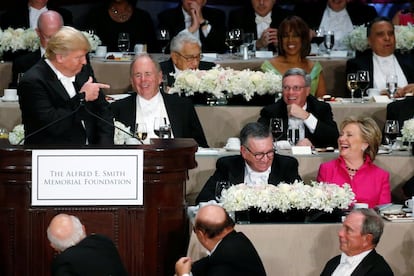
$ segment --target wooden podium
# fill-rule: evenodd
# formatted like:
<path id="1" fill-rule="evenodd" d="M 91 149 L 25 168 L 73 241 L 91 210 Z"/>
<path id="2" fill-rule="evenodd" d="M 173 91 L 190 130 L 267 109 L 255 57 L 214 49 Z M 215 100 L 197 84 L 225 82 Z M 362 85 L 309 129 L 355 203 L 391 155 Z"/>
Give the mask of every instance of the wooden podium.
<path id="1" fill-rule="evenodd" d="M 152 145 L 132 146 L 117 146 L 111 147 L 121 150 L 125 148 L 144 148 L 144 206 L 71 206 L 31 207 L 31 149 L 11 146 L 3 140 L 0 144 L 0 266 L 0 275 L 50 275 L 50 266 L 54 253 L 47 240 L 46 229 L 53 216 L 62 212 L 78 216 L 86 228 L 88 234 L 97 233 L 110 237 L 116 244 L 129 275 L 174 275 L 174 263 L 180 257 L 185 255 L 188 239 L 188 227 L 185 210 L 185 186 L 188 170 L 196 167 L 195 154 L 198 144 L 192 139 L 170 139 L 162 140 L 154 139 Z"/>

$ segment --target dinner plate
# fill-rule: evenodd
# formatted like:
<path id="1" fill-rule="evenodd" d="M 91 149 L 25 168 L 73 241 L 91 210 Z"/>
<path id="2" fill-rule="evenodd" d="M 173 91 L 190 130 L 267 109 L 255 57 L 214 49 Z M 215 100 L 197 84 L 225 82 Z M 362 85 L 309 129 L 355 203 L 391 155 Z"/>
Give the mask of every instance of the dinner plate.
<path id="1" fill-rule="evenodd" d="M 414 222 L 414 217 L 410 216 L 401 217 L 390 215 L 383 215 L 383 218 L 389 221 L 394 222 Z"/>
<path id="2" fill-rule="evenodd" d="M 130 62 L 133 60 L 134 54 L 126 53 L 126 54 L 119 52 L 108 52 L 104 58 L 103 59 L 104 62 Z"/>
<path id="3" fill-rule="evenodd" d="M 113 102 L 130 96 L 132 94 L 112 94 L 110 95 L 106 95 L 106 98 L 108 102 Z"/>
<path id="4" fill-rule="evenodd" d="M 6 102 L 17 102 L 19 98 L 18 99 L 18 95 L 15 99 L 5 99 L 4 96 L 2 97 L 0 97 L 1 101 Z"/>

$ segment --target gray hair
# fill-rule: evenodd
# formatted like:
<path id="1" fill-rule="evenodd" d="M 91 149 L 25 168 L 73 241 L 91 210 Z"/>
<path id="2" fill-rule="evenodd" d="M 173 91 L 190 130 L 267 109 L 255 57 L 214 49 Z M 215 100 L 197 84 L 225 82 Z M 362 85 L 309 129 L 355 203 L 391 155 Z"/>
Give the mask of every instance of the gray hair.
<path id="1" fill-rule="evenodd" d="M 372 209 L 362 208 L 360 209 L 355 209 L 350 213 L 359 213 L 363 215 L 364 217 L 363 223 L 362 225 L 361 234 L 372 234 L 373 238 L 372 242 L 375 247 L 379 242 L 383 232 L 384 224 L 383 219 Z"/>
<path id="2" fill-rule="evenodd" d="M 201 43 L 199 39 L 191 33 L 187 31 L 184 31 L 179 33 L 174 37 L 173 37 L 170 43 L 170 52 L 179 52 L 182 50 L 183 46 L 185 43 L 189 43 L 196 44 L 201 48 Z"/>
<path id="3" fill-rule="evenodd" d="M 141 53 L 137 55 L 136 55 L 133 61 L 131 62 L 130 67 L 130 76 L 132 76 L 133 72 L 133 68 L 136 61 L 140 59 L 146 58 L 150 59 L 153 63 L 158 73 L 162 71 L 162 70 L 159 63 L 150 55 L 147 53 Z"/>
<path id="4" fill-rule="evenodd" d="M 302 76 L 305 81 L 305 85 L 306 87 L 310 87 L 311 83 L 311 76 L 304 71 L 303 69 L 299 68 L 291 68 L 287 70 L 283 76 L 283 80 L 284 79 L 289 76 Z"/>
<path id="5" fill-rule="evenodd" d="M 241 145 L 245 146 L 249 146 L 247 145 L 249 137 L 250 138 L 257 138 L 262 139 L 270 137 L 272 135 L 270 131 L 269 127 L 268 127 L 261 123 L 256 122 L 252 122 L 245 125 L 240 132 L 240 139 Z"/>
<path id="6" fill-rule="evenodd" d="M 52 233 L 50 225 L 47 230 L 47 235 L 50 242 L 54 247 L 56 249 L 62 252 L 68 248 L 75 245 L 81 241 L 85 236 L 85 232 L 84 231 L 83 226 L 79 219 L 75 216 L 70 215 L 69 217 L 70 217 L 72 223 L 73 231 L 70 236 L 65 239 L 61 239 L 57 237 Z"/>

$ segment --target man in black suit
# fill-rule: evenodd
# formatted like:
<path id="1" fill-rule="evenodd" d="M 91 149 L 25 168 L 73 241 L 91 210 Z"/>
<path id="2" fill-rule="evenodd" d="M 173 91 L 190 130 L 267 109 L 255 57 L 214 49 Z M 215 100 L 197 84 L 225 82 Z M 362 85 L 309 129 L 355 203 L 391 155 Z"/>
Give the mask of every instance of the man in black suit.
<path id="1" fill-rule="evenodd" d="M 168 86 L 169 88 L 174 84 L 175 80 L 173 74 L 181 71 L 189 69 L 193 69 L 208 70 L 214 67 L 216 64 L 211 62 L 201 61 L 201 43 L 195 36 L 188 32 L 181 32 L 174 37 L 171 41 L 170 46 L 170 53 L 171 57 L 169 60 L 161 62 L 160 64 L 163 74 L 167 76 Z"/>
<path id="2" fill-rule="evenodd" d="M 69 10 L 48 5 L 48 0 L 28 0 L 27 3 L 19 3 L 13 8 L 7 11 L 1 17 L 1 21 L 0 25 L 3 30 L 9 27 L 14 28 L 30 28 L 35 29 L 37 26 L 38 18 L 40 14 L 48 10 L 54 10 L 59 13 L 62 17 L 64 21 L 64 25 L 72 25 L 72 15 Z"/>
<path id="3" fill-rule="evenodd" d="M 171 36 L 175 36 L 180 32 L 185 30 L 190 32 L 200 39 L 202 46 L 202 51 L 206 53 L 212 52 L 217 53 L 224 53 L 226 49 L 224 42 L 225 40 L 225 13 L 220 10 L 205 6 L 207 1 L 208 0 L 182 0 L 182 4 L 180 4 L 176 7 L 161 12 L 158 16 L 160 27 L 168 29 Z"/>
<path id="4" fill-rule="evenodd" d="M 297 145 L 320 147 L 337 147 L 337 139 L 339 136 L 338 128 L 336 122 L 334 121 L 331 106 L 327 103 L 319 101 L 310 94 L 310 85 L 311 81 L 310 77 L 303 69 L 297 68 L 293 68 L 286 71 L 282 79 L 283 98 L 275 103 L 264 107 L 260 112 L 260 117 L 258 121 L 269 127 L 270 118 L 282 118 L 284 127 L 283 134 L 279 139 L 286 140 L 287 136 L 288 128 L 299 129 L 299 135 Z"/>
<path id="5" fill-rule="evenodd" d="M 401 130 L 405 121 L 414 118 L 414 96 L 407 96 L 405 99 L 392 102 L 387 105 L 387 110 L 386 119 L 389 120 L 397 120 L 399 124 L 400 134 L 398 135 L 401 135 Z"/>
<path id="6" fill-rule="evenodd" d="M 276 0 L 268 0 L 264 1 L 260 0 L 251 0 L 251 6 L 238 9 L 231 11 L 229 15 L 229 19 L 228 23 L 229 29 L 239 28 L 243 29 L 244 33 L 253 33 L 255 40 L 255 47 L 258 51 L 262 49 L 275 51 L 277 48 L 277 29 L 282 21 L 288 16 L 293 14 L 289 11 L 281 8 L 276 5 Z"/>
<path id="7" fill-rule="evenodd" d="M 115 119 L 128 127 L 128 125 L 133 133 L 137 123 L 146 123 L 148 135 L 144 143 L 149 143 L 149 138 L 158 138 L 153 129 L 154 121 L 155 117 L 164 117 L 165 122 L 171 126 L 173 138 L 193 138 L 198 143 L 200 147 L 208 147 L 204 133 L 197 114 L 193 105 L 189 100 L 175 95 L 166 94 L 161 92 L 159 86 L 162 81 L 162 72 L 158 63 L 147 54 L 141 54 L 135 58 L 131 65 L 130 80 L 135 93 L 128 97 L 110 104 L 115 118 Z"/>
<path id="8" fill-rule="evenodd" d="M 101 88 L 109 88 L 109 85 L 94 82 L 93 74 L 86 65 L 86 54 L 90 51 L 90 45 L 86 37 L 79 31 L 71 27 L 64 26 L 50 39 L 46 48 L 45 59 L 42 59 L 26 72 L 20 81 L 18 87 L 19 102 L 22 113 L 22 121 L 25 127 L 25 144 L 50 144 L 73 145 L 98 144 L 113 144 L 114 128 L 109 124 L 101 121 L 113 122 L 113 118 Z M 102 120 L 98 119 L 94 116 L 99 116 Z"/>
<path id="9" fill-rule="evenodd" d="M 334 47 L 340 49 L 345 47 L 341 42 L 344 37 L 353 29 L 353 26 L 362 25 L 372 21 L 377 15 L 375 8 L 366 4 L 363 4 L 358 1 L 338 0 L 327 0 L 325 1 L 311 2 L 295 5 L 294 13 L 305 21 L 311 29 L 322 29 L 326 31 L 330 30 L 335 32 L 335 43 Z"/>
<path id="10" fill-rule="evenodd" d="M 298 163 L 296 159 L 292 157 L 276 154 L 273 147 L 273 140 L 272 135 L 268 127 L 256 122 L 245 125 L 240 133 L 240 141 L 241 145 L 240 150 L 241 155 L 223 157 L 218 160 L 216 166 L 216 170 L 206 183 L 199 194 L 196 199 L 196 203 L 209 201 L 215 199 L 215 190 L 217 181 L 227 181 L 234 185 L 244 183 L 249 185 L 268 184 L 278 185 L 281 182 L 291 183 L 301 179 L 298 173 Z"/>
<path id="11" fill-rule="evenodd" d="M 19 74 L 23 74 L 41 59 L 45 52 L 46 47 L 49 40 L 63 25 L 63 21 L 62 17 L 59 13 L 55 11 L 50 10 L 42 13 L 39 17 L 37 26 L 35 30 L 39 38 L 40 44 L 40 48 L 36 51 L 21 55 L 15 58 L 12 65 L 12 81 L 9 87 L 17 87 L 18 80 Z"/>
<path id="12" fill-rule="evenodd" d="M 51 247 L 58 252 L 52 262 L 51 271 L 52 276 L 65 275 L 127 275 L 127 274 L 119 254 L 113 242 L 108 238 L 104 236 L 96 234 L 86 236 L 85 228 L 77 217 L 65 214 L 57 214 L 51 221 L 47 230 L 47 234 Z"/>
<path id="13" fill-rule="evenodd" d="M 347 61 L 346 68 L 346 73 L 355 73 L 360 70 L 368 70 L 370 79 L 369 87 L 377 88 L 386 92 L 386 76 L 392 74 L 397 76 L 398 81 L 397 85 L 398 87 L 396 95 L 398 97 L 414 91 L 414 60 L 412 54 L 403 54 L 395 51 L 396 43 L 394 27 L 390 19 L 383 17 L 377 17 L 368 25 L 367 30 L 368 43 L 371 48 L 354 58 Z"/>
<path id="14" fill-rule="evenodd" d="M 262 276 L 266 275 L 264 267 L 259 255 L 250 240 L 242 233 L 234 230 L 234 222 L 223 208 L 217 205 L 209 205 L 203 207 L 198 210 L 195 220 L 194 232 L 200 242 L 211 254 L 191 264 L 192 261 L 190 257 L 183 257 L 178 260 L 176 264 L 176 276 L 182 276 L 189 275 L 190 271 L 195 276 L 203 275 L 208 276 L 227 275 L 250 276 Z"/>
<path id="15" fill-rule="evenodd" d="M 340 231 L 338 232 L 340 247 L 342 254 L 335 257 L 328 261 L 320 276 L 336 275 L 375 276 L 381 275 L 384 276 L 390 276 L 394 275 L 390 267 L 382 256 L 377 253 L 375 249 L 380 240 L 384 227 L 384 223 L 381 217 L 372 209 L 354 209 L 346 218 Z"/>

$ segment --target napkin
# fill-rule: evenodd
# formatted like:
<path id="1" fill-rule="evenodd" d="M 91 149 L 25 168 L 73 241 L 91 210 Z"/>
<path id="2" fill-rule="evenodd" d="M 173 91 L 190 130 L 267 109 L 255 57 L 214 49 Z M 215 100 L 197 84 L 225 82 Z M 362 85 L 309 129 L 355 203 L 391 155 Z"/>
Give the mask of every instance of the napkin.
<path id="1" fill-rule="evenodd" d="M 277 148 L 279 149 L 286 150 L 290 150 L 291 148 L 291 144 L 286 140 L 279 140 L 281 141 L 277 141 L 276 144 Z"/>

